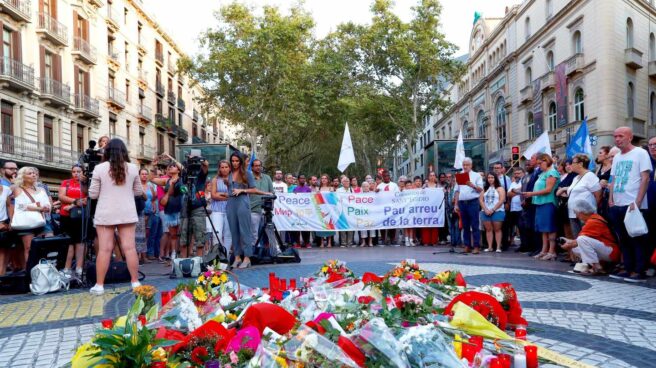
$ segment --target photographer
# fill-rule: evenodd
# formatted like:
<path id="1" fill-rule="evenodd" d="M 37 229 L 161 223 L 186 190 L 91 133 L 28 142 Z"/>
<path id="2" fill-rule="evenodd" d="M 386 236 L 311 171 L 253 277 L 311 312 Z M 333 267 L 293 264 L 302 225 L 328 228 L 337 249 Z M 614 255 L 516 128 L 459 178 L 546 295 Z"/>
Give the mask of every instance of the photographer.
<path id="1" fill-rule="evenodd" d="M 197 256 L 203 256 L 203 252 L 206 240 L 206 212 L 205 208 L 207 204 L 204 192 L 206 184 L 209 164 L 208 161 L 201 158 L 190 158 L 187 166 L 184 170 L 188 171 L 183 176 L 190 175 L 189 182 L 182 185 L 191 184 L 191 188 L 187 195 L 191 197 L 189 203 L 183 196 L 183 209 L 180 216 L 180 235 L 181 257 L 185 258 L 192 255 L 188 253 L 189 246 L 193 244 L 189 234 L 190 231 L 197 249 Z M 191 167 L 200 164 L 200 169 Z M 194 159 L 199 160 L 198 163 L 191 163 Z M 188 204 L 191 208 L 185 208 Z M 196 175 L 195 178 L 191 175 Z"/>
<path id="2" fill-rule="evenodd" d="M 262 195 L 271 194 L 274 192 L 273 184 L 271 178 L 266 174 L 262 173 L 262 161 L 256 158 L 252 163 L 252 170 L 255 181 L 255 186 L 260 193 L 249 195 L 250 200 L 251 218 L 251 228 L 253 235 L 254 241 L 257 241 L 263 212 L 262 211 Z M 253 245 L 257 248 L 257 243 Z"/>
<path id="3" fill-rule="evenodd" d="M 601 216 L 596 213 L 596 207 L 587 200 L 582 199 L 574 201 L 571 205 L 577 217 L 583 224 L 583 226 L 577 238 L 573 240 L 562 238 L 559 240 L 563 249 L 570 250 L 575 254 L 581 257 L 582 263 L 588 264 L 590 268 L 586 271 L 581 272 L 581 275 L 589 276 L 604 275 L 606 274 L 599 261 L 608 261 L 616 263 L 620 261 L 620 250 L 615 238 L 609 227 L 608 222 Z"/>

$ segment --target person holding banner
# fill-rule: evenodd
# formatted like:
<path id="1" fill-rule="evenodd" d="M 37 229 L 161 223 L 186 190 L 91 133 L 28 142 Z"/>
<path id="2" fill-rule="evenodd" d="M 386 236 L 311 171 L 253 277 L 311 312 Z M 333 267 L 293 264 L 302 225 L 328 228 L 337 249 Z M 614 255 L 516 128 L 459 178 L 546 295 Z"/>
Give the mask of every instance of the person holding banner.
<path id="1" fill-rule="evenodd" d="M 377 185 L 375 192 L 385 191 L 396 192 L 400 191 L 398 185 L 391 181 L 391 176 L 388 170 L 383 170 L 381 175 L 382 181 L 381 183 Z M 381 243 L 379 243 L 379 246 L 390 245 L 396 236 L 396 229 L 382 229 L 381 232 Z M 377 178 L 378 181 L 378 175 Z"/>
<path id="2" fill-rule="evenodd" d="M 360 230 L 360 238 L 361 240 L 360 247 L 364 247 L 366 246 L 373 247 L 373 239 L 376 235 L 376 230 Z M 361 187 L 361 193 L 369 193 L 371 185 L 368 181 L 363 181 Z M 368 240 L 368 244 L 367 243 Z"/>
<path id="3" fill-rule="evenodd" d="M 438 228 L 421 228 L 421 238 L 423 246 L 427 246 L 431 245 L 433 246 L 437 246 L 439 233 Z M 440 185 L 437 180 L 437 176 L 435 172 L 430 172 L 428 176 L 428 181 L 424 187 L 426 189 L 438 189 L 445 190 Z"/>
<path id="4" fill-rule="evenodd" d="M 315 233 L 316 237 L 320 238 L 320 248 L 324 248 L 326 246 L 331 249 L 335 232 L 333 231 L 317 231 Z M 319 192 L 333 192 L 334 190 L 332 186 L 330 177 L 326 174 L 322 174 L 320 178 Z M 327 245 L 325 244 L 327 239 Z"/>
<path id="5" fill-rule="evenodd" d="M 340 247 L 343 248 L 353 246 L 354 235 L 354 231 L 340 231 L 339 234 Z M 354 193 L 354 189 L 350 186 L 351 182 L 350 180 L 345 174 L 341 178 L 341 182 L 342 186 L 335 191 L 338 193 Z"/>
<path id="6" fill-rule="evenodd" d="M 465 157 L 462 163 L 464 173 L 456 175 L 456 179 L 457 183 L 455 189 L 456 190 L 455 199 L 456 204 L 454 210 L 461 216 L 465 248 L 465 253 L 479 254 L 480 250 L 480 241 L 479 218 L 480 209 L 479 195 L 483 190 L 483 181 L 481 176 L 477 173 L 472 171 L 473 162 L 470 157 Z"/>
<path id="7" fill-rule="evenodd" d="M 495 173 L 491 172 L 486 175 L 485 192 L 481 192 L 479 196 L 479 201 L 482 209 L 481 217 L 485 230 L 488 247 L 484 251 L 489 252 L 493 251 L 493 242 L 496 241 L 496 253 L 502 253 L 502 228 L 505 218 L 505 206 L 506 192 L 498 177 Z"/>

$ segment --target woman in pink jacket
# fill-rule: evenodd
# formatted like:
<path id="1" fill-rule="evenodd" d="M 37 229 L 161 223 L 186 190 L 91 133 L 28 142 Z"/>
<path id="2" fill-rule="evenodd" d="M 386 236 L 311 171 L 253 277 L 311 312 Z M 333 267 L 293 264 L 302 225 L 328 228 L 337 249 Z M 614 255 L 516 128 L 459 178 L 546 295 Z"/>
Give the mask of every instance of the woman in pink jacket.
<path id="1" fill-rule="evenodd" d="M 102 295 L 104 291 L 104 281 L 109 265 L 114 244 L 114 232 L 118 230 L 121 246 L 131 278 L 131 283 L 133 288 L 140 286 L 138 279 L 138 257 L 135 245 L 135 230 L 138 219 L 134 197 L 143 195 L 143 190 L 139 178 L 139 171 L 136 165 L 131 164 L 125 144 L 119 139 L 112 139 L 105 147 L 103 155 L 103 162 L 95 167 L 89 189 L 89 197 L 98 201 L 94 218 L 94 224 L 98 235 L 99 249 L 96 260 L 96 285 L 89 290 L 93 295 Z"/>

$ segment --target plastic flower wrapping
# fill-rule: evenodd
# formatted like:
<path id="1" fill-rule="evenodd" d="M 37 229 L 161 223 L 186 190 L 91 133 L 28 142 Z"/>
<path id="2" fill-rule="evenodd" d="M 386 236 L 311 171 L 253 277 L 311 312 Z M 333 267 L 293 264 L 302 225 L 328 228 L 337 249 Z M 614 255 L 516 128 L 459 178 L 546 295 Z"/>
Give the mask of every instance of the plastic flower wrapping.
<path id="1" fill-rule="evenodd" d="M 270 272 L 268 288 L 242 288 L 232 274 L 215 266 L 189 282 L 180 284 L 175 291 L 161 293 L 164 305 L 157 304 L 148 311 L 143 310 L 144 302 L 138 299 L 128 315 L 99 329 L 95 337 L 79 348 L 72 361 L 74 367 L 96 366 L 115 367 L 220 367 L 227 368 L 250 367 L 510 367 L 535 367 L 547 360 L 558 365 L 582 367 L 586 365 L 529 343 L 524 335 L 527 323 L 521 316 L 521 305 L 511 284 L 503 284 L 468 287 L 463 274 L 453 269 L 433 274 L 423 269 L 413 260 L 405 260 L 383 275 L 365 272 L 360 279 L 341 261 L 328 261 L 312 276 L 300 281 L 280 279 Z"/>

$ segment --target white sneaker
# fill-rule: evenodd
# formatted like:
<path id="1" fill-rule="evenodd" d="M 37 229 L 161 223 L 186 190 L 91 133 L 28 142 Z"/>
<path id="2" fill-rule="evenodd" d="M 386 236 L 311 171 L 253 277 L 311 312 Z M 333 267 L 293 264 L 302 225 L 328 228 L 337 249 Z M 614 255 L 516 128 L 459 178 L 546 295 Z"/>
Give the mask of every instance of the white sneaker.
<path id="1" fill-rule="evenodd" d="M 485 251 L 483 252 L 487 252 L 485 253 L 492 251 L 488 248 L 487 248 L 483 250 Z"/>
<path id="2" fill-rule="evenodd" d="M 75 275 L 79 278 L 81 278 L 82 274 L 82 269 L 76 269 L 75 271 Z"/>
<path id="3" fill-rule="evenodd" d="M 502 253 L 502 250 L 501 249 L 497 249 L 496 252 L 497 253 Z"/>
<path id="4" fill-rule="evenodd" d="M 104 287 L 105 286 L 96 284 L 95 286 L 90 289 L 90 293 L 93 295 L 103 295 L 104 293 Z"/>
<path id="5" fill-rule="evenodd" d="M 132 290 L 133 289 L 134 289 L 142 285 L 141 284 L 138 280 L 137 282 L 135 282 L 131 283 Z"/>
<path id="6" fill-rule="evenodd" d="M 68 279 L 72 278 L 72 270 L 70 269 L 64 269 L 62 272 L 63 276 L 67 278 Z"/>
<path id="7" fill-rule="evenodd" d="M 656 274 L 656 270 L 653 268 L 651 268 L 649 269 L 645 272 L 645 275 L 648 277 L 654 277 Z"/>

